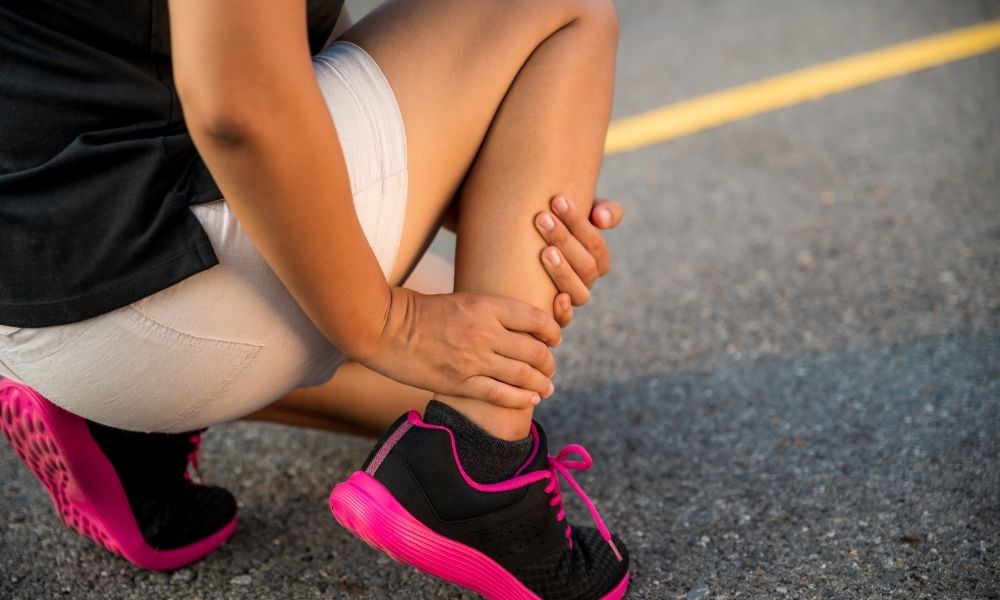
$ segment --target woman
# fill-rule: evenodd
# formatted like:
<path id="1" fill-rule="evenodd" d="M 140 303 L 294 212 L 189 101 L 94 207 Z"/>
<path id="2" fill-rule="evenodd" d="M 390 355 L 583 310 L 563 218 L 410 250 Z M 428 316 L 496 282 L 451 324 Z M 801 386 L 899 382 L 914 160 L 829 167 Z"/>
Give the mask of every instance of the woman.
<path id="1" fill-rule="evenodd" d="M 621 542 L 612 537 L 568 470 L 590 467 L 590 457 L 577 445 L 549 457 L 544 432 L 531 418 L 533 407 L 553 393 L 551 348 L 562 340 L 553 313 L 567 319 L 568 298 L 582 304 L 605 259 L 578 223 L 591 211 L 610 107 L 617 31 L 615 11 L 609 0 L 492 1 L 422 0 L 387 2 L 322 50 L 342 3 L 275 3 L 263 0 L 155 0 L 84 6 L 32 1 L 2 8 L 5 145 L 0 184 L 4 270 L 0 280 L 3 372 L 32 386 L 3 382 L 3 428 L 72 526 L 143 567 L 169 569 L 203 556 L 227 538 L 235 522 L 235 504 L 224 490 L 187 483 L 182 467 L 198 442 L 185 432 L 245 416 L 296 388 L 318 385 L 348 359 L 399 395 L 379 401 L 368 426 L 385 423 L 385 408 L 424 408 L 413 389 L 435 392 L 423 415 L 411 410 L 390 425 L 363 467 L 330 494 L 334 516 L 351 531 L 409 564 L 490 597 L 619 598 L 628 584 L 628 557 Z M 423 295 L 402 286 L 451 207 L 458 236 L 453 294 Z M 561 506 L 560 477 L 586 500 L 598 528 L 569 527 Z"/>

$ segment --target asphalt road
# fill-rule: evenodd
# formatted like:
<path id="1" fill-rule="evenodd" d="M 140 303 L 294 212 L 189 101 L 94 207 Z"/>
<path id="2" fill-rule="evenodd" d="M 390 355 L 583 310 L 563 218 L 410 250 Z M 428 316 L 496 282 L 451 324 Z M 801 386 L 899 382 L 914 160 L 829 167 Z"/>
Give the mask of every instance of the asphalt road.
<path id="1" fill-rule="evenodd" d="M 560 352 L 559 397 L 537 411 L 555 445 L 577 441 L 592 451 L 596 467 L 579 478 L 611 527 L 629 543 L 634 562 L 631 598 L 1000 598 L 1000 100 L 1000 53 L 992 53 L 776 112 L 607 160 L 600 190 L 628 205 L 628 220 L 612 238 L 616 267 L 578 318 Z M 62 527 L 41 489 L 6 446 L 0 448 L 0 598 L 238 598 L 465 598 L 453 588 L 386 559 L 345 533 L 328 515 L 328 489 L 361 463 L 372 443 L 358 438 L 254 423 L 216 427 L 207 435 L 203 473 L 240 496 L 242 521 L 231 541 L 207 560 L 171 575 L 139 572 Z M 706 1 L 626 0 L 620 3 L 622 34 L 615 116 L 619 117 L 794 69 L 1000 16 L 1000 2 L 966 0 Z M 570 515 L 588 520 L 580 505 Z"/>

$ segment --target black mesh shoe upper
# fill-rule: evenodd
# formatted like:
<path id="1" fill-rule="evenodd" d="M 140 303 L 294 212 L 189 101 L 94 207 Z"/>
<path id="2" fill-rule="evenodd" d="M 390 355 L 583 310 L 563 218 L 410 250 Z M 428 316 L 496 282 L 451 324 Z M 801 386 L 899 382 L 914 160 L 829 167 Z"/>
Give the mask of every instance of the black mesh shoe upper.
<path id="1" fill-rule="evenodd" d="M 235 498 L 223 488 L 192 483 L 187 475 L 190 455 L 197 451 L 195 439 L 196 432 L 173 434 L 149 434 L 121 430 L 86 421 L 91 434 L 114 468 L 123 486 L 135 519 L 147 544 L 155 549 L 166 550 L 187 546 L 214 533 L 229 523 L 236 516 L 237 508 Z"/>
<path id="2" fill-rule="evenodd" d="M 599 598 L 619 582 L 627 569 L 629 561 L 627 549 L 618 537 L 613 538 L 623 559 L 620 563 L 610 547 L 595 528 L 574 526 L 572 533 L 574 543 L 572 551 L 549 554 L 539 559 L 537 563 L 524 565 L 516 574 L 524 584 L 546 600 L 594 599 Z"/>
<path id="3" fill-rule="evenodd" d="M 621 561 L 595 528 L 572 527 L 572 545 L 566 538 L 566 519 L 558 520 L 561 504 L 552 505 L 553 493 L 545 490 L 552 480 L 548 478 L 509 491 L 481 493 L 466 483 L 456 465 L 448 432 L 413 426 L 402 436 L 373 474 L 413 516 L 437 533 L 476 549 L 493 559 L 544 600 L 597 600 L 622 580 L 628 569 L 628 554 L 620 540 L 613 539 L 622 557 Z M 548 469 L 546 437 L 539 427 L 539 448 L 531 463 L 521 470 L 521 474 Z M 374 455 L 365 463 L 367 469 Z"/>

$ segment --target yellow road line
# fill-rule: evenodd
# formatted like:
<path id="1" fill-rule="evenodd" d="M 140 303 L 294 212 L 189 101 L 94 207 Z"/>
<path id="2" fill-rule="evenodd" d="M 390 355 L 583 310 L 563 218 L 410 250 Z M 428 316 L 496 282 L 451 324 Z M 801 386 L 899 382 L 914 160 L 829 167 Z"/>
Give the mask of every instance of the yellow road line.
<path id="1" fill-rule="evenodd" d="M 847 58 L 826 63 L 670 105 L 611 123 L 604 152 L 609 155 L 637 149 L 773 110 L 988 52 L 1000 48 L 1000 20 L 998 20 L 912 41 Z"/>

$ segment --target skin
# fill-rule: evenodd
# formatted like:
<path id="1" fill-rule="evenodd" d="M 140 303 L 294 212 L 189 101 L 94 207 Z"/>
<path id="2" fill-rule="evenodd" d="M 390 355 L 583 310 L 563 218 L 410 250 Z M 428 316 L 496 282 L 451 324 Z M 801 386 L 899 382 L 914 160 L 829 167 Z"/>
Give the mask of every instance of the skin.
<path id="1" fill-rule="evenodd" d="M 432 392 L 405 385 L 383 376 L 354 361 L 349 361 L 338 369 L 330 381 L 321 386 L 296 389 L 275 403 L 246 417 L 252 419 L 377 437 L 402 413 L 409 410 L 423 411 L 432 396 Z M 601 231 L 612 229 L 620 223 L 623 213 L 621 205 L 611 200 L 598 198 L 588 221 L 583 213 L 577 209 L 562 217 L 554 210 L 555 225 L 551 231 L 539 228 L 547 244 L 562 255 L 584 257 L 581 265 L 565 259 L 559 266 L 551 268 L 542 261 L 560 293 L 556 297 L 553 307 L 556 318 L 564 328 L 572 322 L 574 304 L 569 293 L 562 291 L 578 286 L 589 288 L 594 282 L 587 283 L 580 275 L 592 261 L 602 276 L 610 270 L 610 256 Z M 454 265 L 432 253 L 424 255 L 405 285 L 421 293 L 450 293 L 453 289 Z M 576 245 L 593 249 L 594 255 L 573 250 Z"/>
<path id="2" fill-rule="evenodd" d="M 388 282 L 383 277 L 354 215 L 341 149 L 312 73 L 306 39 L 304 5 L 255 0 L 170 0 L 175 76 L 190 132 L 231 207 L 271 267 L 321 331 L 356 362 L 388 378 L 435 394 L 498 436 L 514 439 L 527 434 L 533 404 L 552 393 L 551 377 L 555 364 L 548 347 L 560 343 L 559 325 L 551 315 L 557 289 L 537 255 L 547 246 L 529 220 L 559 193 L 576 199 L 583 214 L 590 212 L 609 111 L 617 30 L 611 2 L 592 0 L 556 0 L 543 4 L 525 1 L 467 3 L 459 0 L 388 2 L 343 34 L 374 57 L 395 90 L 407 133 L 411 184 L 399 263 Z M 423 295 L 399 286 L 418 259 L 455 197 L 458 205 L 455 293 Z M 580 301 L 582 290 L 566 291 Z"/>

